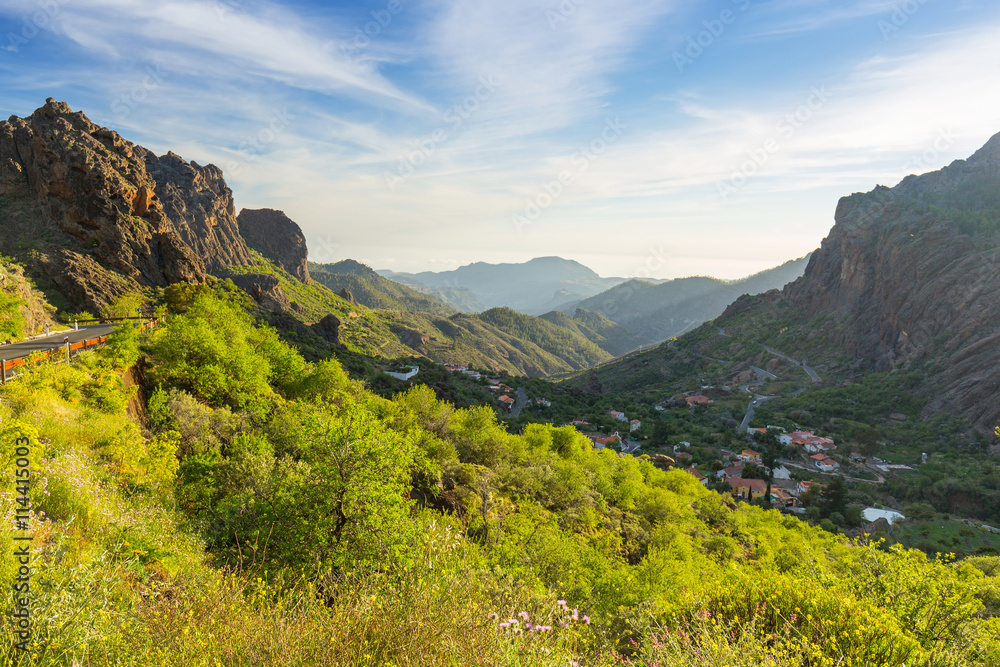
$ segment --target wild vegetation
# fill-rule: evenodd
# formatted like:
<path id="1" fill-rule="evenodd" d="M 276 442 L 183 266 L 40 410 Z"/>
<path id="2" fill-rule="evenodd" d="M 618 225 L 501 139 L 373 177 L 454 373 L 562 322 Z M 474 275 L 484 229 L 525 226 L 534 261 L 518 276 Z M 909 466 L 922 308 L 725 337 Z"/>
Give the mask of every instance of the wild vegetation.
<path id="1" fill-rule="evenodd" d="M 16 652 L 10 626 L 0 628 L 2 664 L 179 665 L 644 665 L 995 665 L 1000 659 L 1000 557 L 955 560 L 877 543 L 855 543 L 789 516 L 728 500 L 682 471 L 661 471 L 648 460 L 596 450 L 573 429 L 533 423 L 512 435 L 487 407 L 455 408 L 422 385 L 385 399 L 373 393 L 332 360 L 308 361 L 223 292 L 195 289 L 169 321 L 144 340 L 125 327 L 105 349 L 80 355 L 71 365 L 41 363 L 1 390 L 3 479 L 12 479 L 14 437 L 25 436 L 32 442 L 33 640 L 29 653 Z M 13 572 L 13 494 L 1 496 L 0 579 L 10 582 Z M 140 367 L 146 383 L 122 383 L 122 372 Z M 13 592 L 4 586 L 4 606 L 11 607 Z"/>

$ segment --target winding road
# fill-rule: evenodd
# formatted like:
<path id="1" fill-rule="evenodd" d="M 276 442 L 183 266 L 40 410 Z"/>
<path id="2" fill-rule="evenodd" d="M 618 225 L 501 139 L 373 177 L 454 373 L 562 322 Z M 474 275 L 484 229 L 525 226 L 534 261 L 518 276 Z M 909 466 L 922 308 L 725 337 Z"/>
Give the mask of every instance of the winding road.
<path id="1" fill-rule="evenodd" d="M 778 396 L 773 396 L 755 395 L 748 406 L 747 411 L 743 420 L 737 430 L 738 433 L 746 433 L 748 426 L 754 415 L 754 408 L 758 406 L 765 401 L 776 397 Z"/>
<path id="2" fill-rule="evenodd" d="M 112 324 L 99 324 L 97 325 L 81 326 L 78 331 L 72 330 L 59 331 L 47 336 L 39 337 L 16 343 L 0 346 L 0 358 L 10 360 L 26 357 L 33 352 L 46 351 L 60 347 L 68 337 L 70 344 L 106 335 L 112 332 L 117 326 Z"/>
<path id="3" fill-rule="evenodd" d="M 515 418 L 518 417 L 521 411 L 527 403 L 528 397 L 524 389 L 519 386 L 516 391 L 517 401 L 515 405 L 511 410 L 511 416 Z"/>
<path id="4" fill-rule="evenodd" d="M 774 355 L 785 359 L 796 365 L 801 366 L 806 373 L 812 380 L 813 382 L 817 383 L 821 382 L 821 379 L 816 372 L 802 361 L 796 360 L 767 346 L 762 344 L 766 351 Z"/>

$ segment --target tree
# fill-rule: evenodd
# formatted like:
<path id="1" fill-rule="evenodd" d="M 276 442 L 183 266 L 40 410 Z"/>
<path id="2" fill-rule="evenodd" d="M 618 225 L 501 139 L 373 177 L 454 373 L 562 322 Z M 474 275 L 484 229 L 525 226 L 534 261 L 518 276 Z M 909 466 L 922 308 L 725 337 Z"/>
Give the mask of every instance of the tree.
<path id="1" fill-rule="evenodd" d="M 817 504 L 820 510 L 821 516 L 825 518 L 830 516 L 835 513 L 839 513 L 842 517 L 846 511 L 847 491 L 843 478 L 839 477 L 834 477 L 832 481 L 820 493 L 819 500 Z"/>
<path id="2" fill-rule="evenodd" d="M 403 558 L 403 548 L 412 526 L 407 520 L 410 503 L 407 499 L 412 468 L 415 464 L 417 451 L 411 438 L 393 430 L 366 407 L 352 403 L 338 410 L 320 403 L 293 405 L 272 423 L 271 438 L 274 444 L 275 467 L 270 498 L 242 497 L 243 502 L 256 506 L 260 513 L 258 531 L 270 533 L 278 555 L 284 562 L 318 566 L 327 571 L 363 566 L 383 568 Z"/>
<path id="3" fill-rule="evenodd" d="M 877 429 L 868 425 L 856 436 L 859 444 L 859 451 L 866 456 L 873 456 L 877 450 L 879 440 L 881 435 Z"/>
<path id="4" fill-rule="evenodd" d="M 26 302 L 2 291 L 0 291 L 0 340 L 13 339 L 20 338 L 24 333 L 24 318 L 20 309 Z"/>
<path id="5" fill-rule="evenodd" d="M 141 293 L 133 292 L 129 292 L 120 296 L 111 303 L 102 309 L 102 316 L 109 318 L 117 318 L 137 316 L 136 309 L 144 306 L 146 301 L 145 297 Z"/>
<path id="6" fill-rule="evenodd" d="M 188 311 L 183 315 L 171 318 L 166 325 L 154 330 L 150 350 L 157 362 L 153 370 L 154 380 L 186 390 L 215 405 L 226 405 L 234 409 L 264 415 L 274 399 L 271 383 L 284 390 L 293 388 L 307 371 L 304 359 L 280 339 L 272 328 L 257 325 L 245 311 L 213 295 L 204 294 L 196 297 Z"/>

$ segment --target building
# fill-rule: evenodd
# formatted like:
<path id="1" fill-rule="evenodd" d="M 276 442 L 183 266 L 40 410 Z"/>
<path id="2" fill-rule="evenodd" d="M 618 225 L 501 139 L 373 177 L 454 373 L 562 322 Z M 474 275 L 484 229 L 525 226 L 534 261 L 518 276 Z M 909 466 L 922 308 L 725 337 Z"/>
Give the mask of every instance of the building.
<path id="1" fill-rule="evenodd" d="M 637 419 L 630 420 L 630 432 L 633 432 L 641 428 L 641 421 Z"/>
<path id="2" fill-rule="evenodd" d="M 820 489 L 825 488 L 825 485 L 817 483 L 813 481 L 809 480 L 802 480 L 798 482 L 796 489 L 796 493 L 801 496 L 809 491 L 813 487 Z"/>
<path id="3" fill-rule="evenodd" d="M 744 449 L 738 456 L 741 461 L 748 462 L 757 463 L 757 464 L 761 463 L 761 454 L 753 450 L 748 449 Z"/>
<path id="4" fill-rule="evenodd" d="M 418 374 L 419 370 L 419 367 L 415 365 L 408 365 L 398 371 L 386 372 L 390 376 L 400 380 L 408 380 Z"/>
<path id="5" fill-rule="evenodd" d="M 606 447 L 611 446 L 616 444 L 620 446 L 622 441 L 620 436 L 617 432 L 613 435 L 609 436 L 594 436 L 591 438 L 594 443 L 596 449 L 603 449 Z"/>
<path id="6" fill-rule="evenodd" d="M 756 479 L 744 479 L 740 477 L 731 477 L 726 480 L 731 489 L 732 497 L 748 500 L 752 500 L 760 498 L 764 496 L 767 490 L 765 481 Z"/>
<path id="7" fill-rule="evenodd" d="M 800 504 L 798 500 L 784 489 L 776 486 L 772 486 L 771 495 L 771 499 L 773 503 L 786 507 L 794 507 Z"/>
<path id="8" fill-rule="evenodd" d="M 872 507 L 867 507 L 862 512 L 862 517 L 864 521 L 873 522 L 883 517 L 891 526 L 897 521 L 905 520 L 906 516 L 896 511 L 880 509 Z"/>
<path id="9" fill-rule="evenodd" d="M 551 402 L 543 398 L 536 398 L 535 401 L 537 405 L 544 407 L 551 407 Z"/>
<path id="10" fill-rule="evenodd" d="M 454 364 L 445 364 L 445 369 L 452 372 L 460 371 L 464 371 L 468 370 L 468 366 L 464 365 Z"/>
<path id="11" fill-rule="evenodd" d="M 824 454 L 816 454 L 811 457 L 816 467 L 825 472 L 828 472 L 839 468 L 840 464 Z"/>
<path id="12" fill-rule="evenodd" d="M 590 426 L 589 422 L 583 419 L 577 419 L 571 420 L 571 425 L 578 426 Z"/>
<path id="13" fill-rule="evenodd" d="M 824 453 L 836 449 L 836 446 L 829 442 L 824 442 L 825 439 L 818 439 L 807 442 L 803 447 L 806 452 L 815 453 Z"/>
<path id="14" fill-rule="evenodd" d="M 700 473 L 693 465 L 684 471 L 694 476 L 703 486 L 707 486 L 708 478 Z"/>
<path id="15" fill-rule="evenodd" d="M 609 411 L 608 415 L 614 419 L 621 421 L 628 421 L 626 416 L 624 412 L 617 411 L 611 410 L 613 411 Z"/>
<path id="16" fill-rule="evenodd" d="M 498 399 L 501 405 L 505 410 L 510 411 L 515 403 L 515 400 L 511 397 L 505 394 L 506 395 L 501 395 Z"/>
<path id="17" fill-rule="evenodd" d="M 739 477 L 741 476 L 746 464 L 742 462 L 739 462 L 732 466 L 716 471 L 716 476 L 722 479 L 733 477 Z"/>

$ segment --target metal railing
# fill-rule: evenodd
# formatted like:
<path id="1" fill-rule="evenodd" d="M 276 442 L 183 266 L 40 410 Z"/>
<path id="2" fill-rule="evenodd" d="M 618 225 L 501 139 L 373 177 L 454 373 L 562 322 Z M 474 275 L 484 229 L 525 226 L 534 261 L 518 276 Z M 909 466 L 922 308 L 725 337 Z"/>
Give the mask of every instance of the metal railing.
<path id="1" fill-rule="evenodd" d="M 27 365 L 51 359 L 55 355 L 65 352 L 65 358 L 56 360 L 55 363 L 70 362 L 74 351 L 81 351 L 100 346 L 106 343 L 108 335 L 71 343 L 67 338 L 61 345 L 45 350 L 34 351 L 26 355 L 13 359 L 6 359 L 0 358 L 0 384 L 4 384 L 8 381 L 14 379 L 23 373 Z M 150 330 L 159 322 L 155 318 L 141 325 L 143 329 Z M 22 372 L 15 372 L 20 366 Z M 140 319 L 138 318 L 117 318 L 121 319 Z M 8 371 L 13 371 L 9 376 Z"/>

